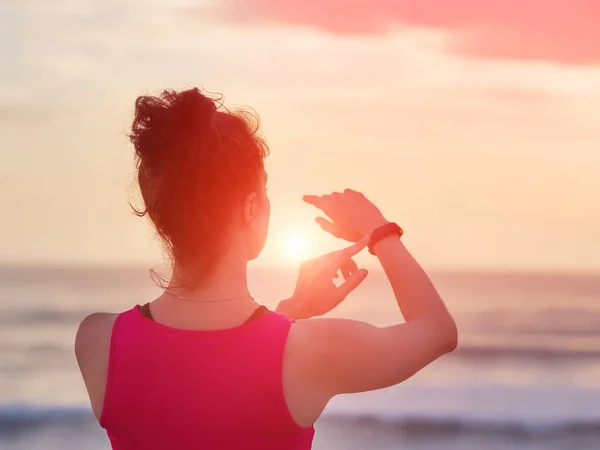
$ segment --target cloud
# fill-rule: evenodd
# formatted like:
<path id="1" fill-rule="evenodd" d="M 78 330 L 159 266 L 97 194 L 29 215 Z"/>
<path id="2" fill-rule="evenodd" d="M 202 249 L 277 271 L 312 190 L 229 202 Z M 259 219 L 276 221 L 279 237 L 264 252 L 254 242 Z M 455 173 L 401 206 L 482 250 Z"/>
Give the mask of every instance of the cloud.
<path id="1" fill-rule="evenodd" d="M 448 34 L 451 49 L 461 54 L 479 58 L 484 58 L 549 61 L 573 65 L 591 65 L 600 64 L 600 2 L 596 0 L 348 0 L 306 0 L 299 2 L 292 0 L 223 0 L 218 9 L 220 15 L 230 21 L 245 23 L 276 23 L 295 26 L 311 26 L 331 33 L 377 35 L 408 27 L 424 27 L 442 31 Z"/>

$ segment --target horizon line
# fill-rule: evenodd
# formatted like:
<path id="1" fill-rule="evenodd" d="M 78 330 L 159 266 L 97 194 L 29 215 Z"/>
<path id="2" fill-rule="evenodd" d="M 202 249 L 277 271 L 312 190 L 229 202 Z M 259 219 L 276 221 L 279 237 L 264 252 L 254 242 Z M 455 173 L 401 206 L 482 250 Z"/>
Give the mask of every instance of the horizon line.
<path id="1" fill-rule="evenodd" d="M 168 266 L 163 264 L 147 262 L 91 262 L 63 261 L 59 262 L 45 261 L 0 261 L 0 270 L 13 269 L 61 270 L 79 270 L 84 271 L 95 270 L 112 270 L 116 269 L 135 270 L 169 270 Z M 512 267 L 492 267 L 486 266 L 482 267 L 462 266 L 431 266 L 423 268 L 429 273 L 449 275 L 453 274 L 510 275 L 572 275 L 587 276 L 600 275 L 600 268 L 574 268 Z M 248 270 L 259 269 L 270 270 L 297 269 L 301 262 L 295 263 L 286 263 L 278 264 L 274 262 L 251 265 Z M 362 267 L 370 270 L 377 269 L 384 271 L 378 264 L 363 264 Z"/>

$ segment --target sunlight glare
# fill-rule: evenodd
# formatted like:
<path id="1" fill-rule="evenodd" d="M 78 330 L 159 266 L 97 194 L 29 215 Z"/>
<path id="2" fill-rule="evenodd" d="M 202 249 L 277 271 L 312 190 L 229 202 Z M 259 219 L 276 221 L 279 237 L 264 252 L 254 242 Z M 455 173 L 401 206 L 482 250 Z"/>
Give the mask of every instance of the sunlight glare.
<path id="1" fill-rule="evenodd" d="M 308 252 L 309 248 L 308 241 L 304 235 L 296 231 L 286 233 L 286 234 L 283 240 L 283 249 L 284 255 L 287 260 L 296 261 L 302 261 L 308 258 Z"/>

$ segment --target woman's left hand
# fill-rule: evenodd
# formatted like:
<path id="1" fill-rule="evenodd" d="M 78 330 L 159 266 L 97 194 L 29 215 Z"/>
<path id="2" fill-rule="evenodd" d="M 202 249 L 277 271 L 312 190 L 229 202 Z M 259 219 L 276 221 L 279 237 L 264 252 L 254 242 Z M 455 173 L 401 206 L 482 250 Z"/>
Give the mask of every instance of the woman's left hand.
<path id="1" fill-rule="evenodd" d="M 359 269 L 352 257 L 365 248 L 368 242 L 368 236 L 351 246 L 344 249 L 326 254 L 314 259 L 303 262 L 300 266 L 299 274 L 294 294 L 292 298 L 282 301 L 277 309 L 281 313 L 293 319 L 301 319 L 324 315 L 336 307 L 351 292 L 363 282 L 368 273 L 367 269 Z M 334 281 L 338 276 L 340 270 L 345 281 L 337 287 Z"/>

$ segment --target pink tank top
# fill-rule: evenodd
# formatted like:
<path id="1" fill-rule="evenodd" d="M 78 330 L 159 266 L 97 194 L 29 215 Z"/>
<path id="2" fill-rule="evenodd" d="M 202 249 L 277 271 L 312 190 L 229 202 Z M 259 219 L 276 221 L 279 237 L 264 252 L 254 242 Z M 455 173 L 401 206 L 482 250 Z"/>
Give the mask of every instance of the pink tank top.
<path id="1" fill-rule="evenodd" d="M 292 321 L 274 312 L 269 312 L 255 320 L 234 328 L 213 331 L 176 329 L 155 322 L 144 316 L 137 306 L 118 316 L 113 327 L 106 389 L 100 425 L 106 430 L 114 450 L 186 450 L 190 449 L 217 450 L 269 450 L 274 449 L 305 450 L 311 448 L 315 428 L 301 428 L 291 416 L 284 399 L 282 377 L 283 352 Z"/>

